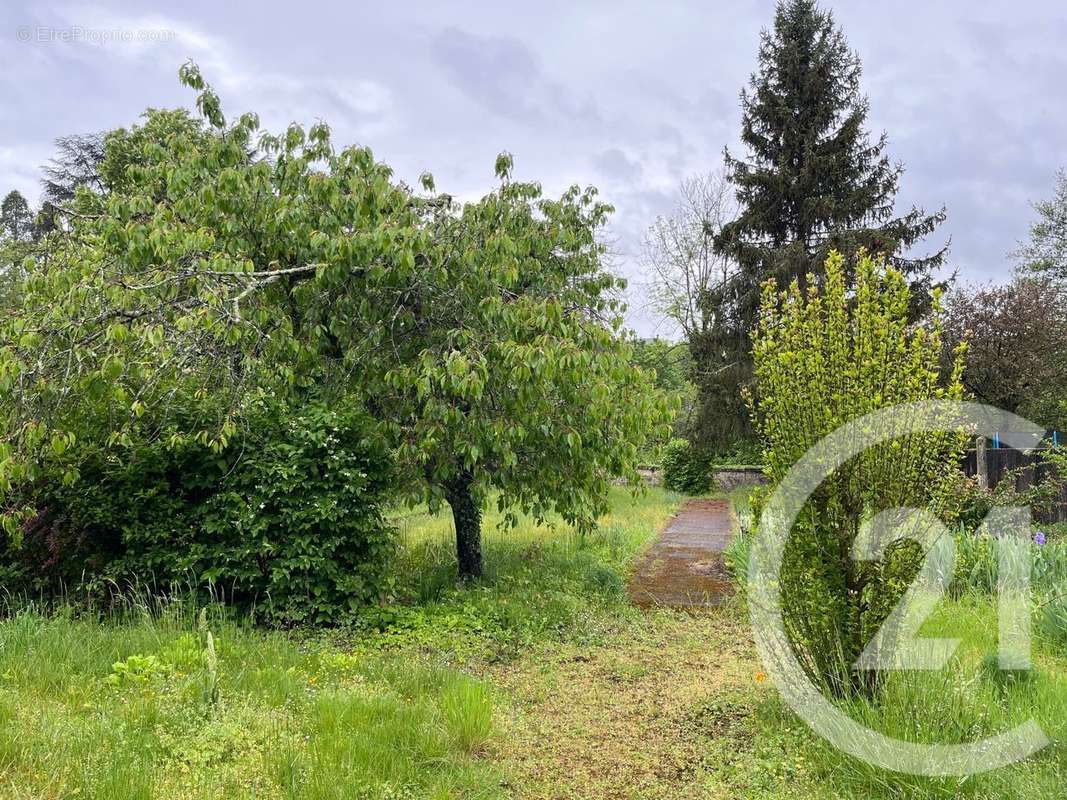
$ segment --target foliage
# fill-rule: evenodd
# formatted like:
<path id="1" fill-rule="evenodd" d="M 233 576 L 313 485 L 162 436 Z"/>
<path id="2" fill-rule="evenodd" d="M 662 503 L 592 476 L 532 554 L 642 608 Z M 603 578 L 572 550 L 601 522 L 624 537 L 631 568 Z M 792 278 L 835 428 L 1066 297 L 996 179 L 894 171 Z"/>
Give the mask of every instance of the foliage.
<path id="1" fill-rule="evenodd" d="M 1030 238 L 1015 254 L 1022 268 L 1036 273 L 1041 277 L 1061 282 L 1067 279 L 1067 171 L 1061 170 L 1057 174 L 1053 198 L 1034 204 L 1039 219 L 1031 225 Z"/>
<path id="2" fill-rule="evenodd" d="M 731 493 L 731 502 L 736 520 L 736 528 L 723 553 L 724 564 L 732 579 L 739 594 L 745 595 L 749 580 L 749 563 L 752 541 L 758 521 L 758 513 L 765 496 L 765 487 L 757 486 L 750 489 L 740 488 Z"/>
<path id="3" fill-rule="evenodd" d="M 67 234 L 29 284 L 24 311 L 1 323 L 0 394 L 5 400 L 0 439 L 0 488 L 10 509 L 20 500 L 9 491 L 52 469 L 50 450 L 81 439 L 100 445 L 163 438 L 173 447 L 192 439 L 222 450 L 234 436 L 250 403 L 259 395 L 282 394 L 309 386 L 370 409 L 390 436 L 410 487 L 453 505 L 463 575 L 478 574 L 481 503 L 491 486 L 503 505 L 542 514 L 551 509 L 588 528 L 601 510 L 613 476 L 635 479 L 639 447 L 669 422 L 669 409 L 645 373 L 631 365 L 631 350 L 621 334 L 620 281 L 603 269 L 598 233 L 609 211 L 592 189 L 571 188 L 556 201 L 543 198 L 539 184 L 513 182 L 511 157 L 498 158 L 499 188 L 479 201 L 460 205 L 423 175 L 421 195 L 399 181 L 363 147 L 335 150 L 325 123 L 258 138 L 259 118 L 247 113 L 228 126 L 218 99 L 193 65 L 184 66 L 181 79 L 197 92 L 204 131 L 164 112 L 148 112 L 144 125 L 124 137 L 106 138 L 103 176 L 114 159 L 126 165 L 107 193 L 77 192 Z M 141 135 L 156 125 L 161 135 Z"/>
<path id="4" fill-rule="evenodd" d="M 664 486 L 669 489 L 689 494 L 703 494 L 711 488 L 711 463 L 707 456 L 701 451 L 691 446 L 686 439 L 673 439 L 667 445 L 662 462 Z"/>
<path id="5" fill-rule="evenodd" d="M 636 339 L 633 343 L 633 363 L 650 375 L 654 374 L 654 387 L 666 397 L 675 412 L 670 434 L 682 435 L 689 426 L 695 412 L 695 387 L 692 381 L 695 367 L 688 348 L 684 342 L 674 342 L 658 338 Z M 665 434 L 648 441 L 640 456 L 643 465 L 660 464 L 665 448 L 670 436 Z"/>
<path id="6" fill-rule="evenodd" d="M 255 598 L 275 620 L 317 623 L 332 622 L 379 598 L 386 587 L 386 571 L 393 548 L 392 533 L 383 521 L 383 506 L 392 491 L 390 455 L 364 419 L 313 405 L 274 420 L 275 428 L 240 455 L 216 493 L 199 511 L 200 545 L 192 550 L 201 579 L 235 593 L 238 598 Z M 158 544 L 144 550 L 158 552 Z"/>
<path id="7" fill-rule="evenodd" d="M 1067 290 L 1050 280 L 1019 276 L 1004 286 L 959 288 L 948 296 L 945 307 L 945 361 L 951 360 L 951 349 L 967 338 L 969 344 L 963 382 L 968 392 L 981 402 L 1013 412 L 1053 430 L 1067 427 L 1067 412 L 1061 400 L 1067 388 Z"/>
<path id="8" fill-rule="evenodd" d="M 904 741 L 942 745 L 971 742 L 1009 730 L 1027 720 L 1035 720 L 1054 742 L 1061 740 L 1065 729 L 1060 715 L 1067 704 L 1067 683 L 1063 679 L 1063 652 L 1050 648 L 1051 642 L 1035 641 L 1035 667 L 1027 673 L 1001 671 L 995 662 L 998 636 L 996 606 L 987 599 L 968 597 L 942 605 L 924 625 L 923 636 L 958 639 L 963 643 L 944 670 L 904 670 L 892 672 L 873 698 L 856 698 L 841 704 L 841 710 L 865 726 Z M 1013 798 L 1017 800 L 1058 797 L 1067 772 L 1067 762 L 1054 744 L 1035 757 L 1007 767 L 974 775 L 963 781 L 954 776 L 920 776 L 885 770 L 842 753 L 821 740 L 803 751 L 805 760 L 812 762 L 813 783 L 819 787 L 831 786 L 839 796 L 925 800 L 929 798 Z"/>
<path id="9" fill-rule="evenodd" d="M 962 349 L 944 386 L 940 369 L 941 333 L 938 311 L 927 326 L 913 326 L 908 317 L 910 294 L 904 275 L 863 255 L 856 266 L 854 294 L 847 291 L 844 258 L 833 252 L 825 264 L 825 285 L 802 294 L 796 282 L 779 295 L 772 282 L 766 286 L 754 346 L 756 393 L 754 400 L 755 425 L 766 443 L 767 474 L 776 485 L 811 446 L 849 421 L 875 410 L 911 401 L 961 398 Z M 850 668 L 915 576 L 922 555 L 912 541 L 892 544 L 880 562 L 853 561 L 852 549 L 862 523 L 885 509 L 935 507 L 945 482 L 957 469 L 964 439 L 957 433 L 918 433 L 874 447 L 849 460 L 824 481 L 803 507 L 787 543 L 780 579 L 786 631 L 808 677 L 838 693 L 847 693 L 877 679 L 877 674 L 861 675 Z"/>
<path id="10" fill-rule="evenodd" d="M 711 462 L 717 466 L 738 466 L 759 467 L 763 460 L 763 449 L 759 441 L 755 439 L 743 439 L 717 453 Z"/>
<path id="11" fill-rule="evenodd" d="M 390 490 L 390 460 L 383 444 L 360 415 L 329 410 L 313 402 L 302 409 L 266 408 L 254 416 L 252 427 L 219 452 L 195 443 L 172 449 L 161 443 L 145 444 L 119 452 L 109 449 L 90 453 L 76 447 L 66 455 L 79 466 L 83 479 L 72 485 L 46 484 L 33 491 L 42 506 L 17 537 L 8 538 L 3 563 L 8 590 L 45 591 L 151 584 L 164 592 L 187 586 L 210 591 L 275 622 L 334 622 L 363 604 L 377 600 L 385 587 L 386 566 L 393 549 L 393 536 L 381 514 Z"/>
<path id="12" fill-rule="evenodd" d="M 655 387 L 666 394 L 677 398 L 684 411 L 685 407 L 684 401 L 690 401 L 693 387 L 691 381 L 693 364 L 685 344 L 657 338 L 637 339 L 633 342 L 633 362 L 643 370 L 650 374 L 655 373 L 654 382 Z"/>
<path id="13" fill-rule="evenodd" d="M 44 178 L 42 182 L 45 202 L 59 207 L 73 201 L 79 188 L 97 192 L 107 191 L 98 168 L 105 156 L 105 133 L 76 134 L 59 137 L 55 142 L 56 154 L 44 168 Z"/>
<path id="14" fill-rule="evenodd" d="M 957 597 L 970 593 L 981 595 L 994 595 L 997 590 L 999 554 L 996 539 L 985 532 L 977 532 L 962 525 L 955 531 L 956 565 L 950 592 Z M 1044 544 L 1032 542 L 1027 554 L 1031 561 L 1030 579 L 1035 598 L 1045 605 L 1045 601 L 1059 597 L 1067 580 L 1067 541 L 1061 540 L 1046 540 Z"/>
<path id="15" fill-rule="evenodd" d="M 929 216 L 915 208 L 900 218 L 891 217 L 903 168 L 888 161 L 885 134 L 873 143 L 864 129 L 869 108 L 859 86 L 861 65 L 829 11 L 821 10 L 815 0 L 780 0 L 772 30 L 762 33 L 758 69 L 741 98 L 743 113 L 742 137 L 751 161 L 738 160 L 727 152 L 726 163 L 741 205 L 741 215 L 723 231 L 719 247 L 736 255 L 751 290 L 769 276 L 785 285 L 796 279 L 804 290 L 807 273 L 818 273 L 831 249 L 850 254 L 861 248 L 889 255 L 895 267 L 924 286 L 931 270 L 942 262 L 944 251 L 919 260 L 908 260 L 903 254 L 944 220 L 944 211 Z M 913 286 L 913 301 L 920 299 Z"/>
<path id="16" fill-rule="evenodd" d="M 8 310 L 16 308 L 19 301 L 19 288 L 25 272 L 24 263 L 29 254 L 30 243 L 36 235 L 33 213 L 24 197 L 17 191 L 10 191 L 0 204 L 0 314 L 6 314 Z"/>
<path id="17" fill-rule="evenodd" d="M 1031 467 L 1021 467 L 1005 472 L 995 487 L 982 489 L 977 478 L 965 476 L 961 472 L 953 476 L 946 482 L 942 496 L 940 510 L 943 521 L 950 525 L 958 524 L 973 532 L 977 530 L 988 513 L 997 506 L 1028 507 L 1038 516 L 1046 516 L 1052 512 L 1058 502 L 1061 483 L 1059 468 L 1062 464 L 1063 454 L 1038 451 L 1036 463 Z M 1040 469 L 1046 471 L 1043 480 L 1032 481 L 1028 475 Z"/>
<path id="18" fill-rule="evenodd" d="M 1060 652 L 1067 652 L 1067 597 L 1061 593 L 1056 593 L 1043 601 L 1038 608 L 1038 627 L 1043 637 L 1057 647 Z"/>
<path id="19" fill-rule="evenodd" d="M 24 196 L 19 191 L 12 191 L 5 195 L 0 206 L 0 237 L 14 241 L 25 241 L 31 237 L 33 232 L 33 214 Z"/>
<path id="20" fill-rule="evenodd" d="M 697 447 L 710 451 L 721 447 L 723 443 L 751 433 L 743 401 L 736 389 L 748 377 L 747 360 L 723 345 L 737 329 L 740 321 L 731 315 L 736 311 L 737 266 L 733 258 L 713 246 L 724 226 L 735 218 L 738 210 L 725 176 L 720 171 L 682 181 L 676 206 L 669 215 L 658 217 L 646 233 L 644 244 L 644 265 L 651 278 L 649 289 L 655 308 L 684 335 L 694 367 L 691 378 L 697 388 L 696 403 L 684 429 L 675 431 L 677 435 L 688 437 Z"/>
<path id="21" fill-rule="evenodd" d="M 451 553 L 449 520 L 424 509 L 393 519 L 400 533 L 400 553 L 393 567 L 396 574 L 395 603 L 362 612 L 355 624 L 368 645 L 390 650 L 406 645 L 429 651 L 453 653 L 457 658 L 509 663 L 543 647 L 553 648 L 565 644 L 583 647 L 597 645 L 624 621 L 640 619 L 641 613 L 630 602 L 624 587 L 634 559 L 654 537 L 662 524 L 677 507 L 679 496 L 653 487 L 636 498 L 624 487 L 613 487 L 609 492 L 610 512 L 599 519 L 597 531 L 585 535 L 553 514 L 544 525 L 523 514 L 514 529 L 500 530 L 503 515 L 492 502 L 486 519 L 485 572 L 478 584 L 456 584 L 456 563 Z"/>

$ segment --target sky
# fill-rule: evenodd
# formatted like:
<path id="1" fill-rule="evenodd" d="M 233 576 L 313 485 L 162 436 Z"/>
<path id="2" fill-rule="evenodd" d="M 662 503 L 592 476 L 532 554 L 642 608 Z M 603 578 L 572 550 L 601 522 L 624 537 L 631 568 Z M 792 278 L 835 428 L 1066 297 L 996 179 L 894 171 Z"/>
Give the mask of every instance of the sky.
<path id="1" fill-rule="evenodd" d="M 267 129 L 326 120 L 338 145 L 365 144 L 409 183 L 428 170 L 442 191 L 470 199 L 492 188 L 495 155 L 505 150 L 514 154 L 517 178 L 540 181 L 549 195 L 574 184 L 595 185 L 616 210 L 608 232 L 614 267 L 630 280 L 628 322 L 643 335 L 671 334 L 647 303 L 640 254 L 643 234 L 658 215 L 671 213 L 682 179 L 721 168 L 724 146 L 741 155 L 739 92 L 755 68 L 759 33 L 773 20 L 773 0 L 508 2 L 504 1 L 379 3 L 260 0 L 254 4 L 202 0 L 80 3 L 3 0 L 0 15 L 0 194 L 18 188 L 34 203 L 39 195 L 40 167 L 52 156 L 55 137 L 131 125 L 147 107 L 191 106 L 194 94 L 177 83 L 178 67 L 191 58 L 219 92 L 228 118 L 254 109 Z M 950 240 L 949 268 L 965 282 L 1006 281 L 1014 265 L 1009 254 L 1027 234 L 1035 201 L 1051 195 L 1056 170 L 1067 166 L 1067 2 L 1063 0 L 835 0 L 825 0 L 864 65 L 863 90 L 870 99 L 869 130 L 888 133 L 890 158 L 905 165 L 897 207 L 947 208 L 948 221 L 928 242 L 931 250 Z"/>

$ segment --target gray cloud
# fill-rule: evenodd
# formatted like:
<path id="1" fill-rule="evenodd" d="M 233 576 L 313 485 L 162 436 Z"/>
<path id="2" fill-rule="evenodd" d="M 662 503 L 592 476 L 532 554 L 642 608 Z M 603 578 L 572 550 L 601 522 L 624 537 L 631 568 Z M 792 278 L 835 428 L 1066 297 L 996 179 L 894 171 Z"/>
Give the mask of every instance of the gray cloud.
<path id="1" fill-rule="evenodd" d="M 639 161 L 630 158 L 621 150 L 617 148 L 612 148 L 594 156 L 593 161 L 595 167 L 602 173 L 611 178 L 626 181 L 639 181 L 642 175 L 642 167 Z"/>
<path id="2" fill-rule="evenodd" d="M 129 125 L 148 106 L 190 105 L 193 97 L 176 83 L 177 66 L 192 57 L 218 89 L 230 115 L 254 108 L 270 128 L 322 119 L 331 123 L 338 144 L 365 143 L 409 181 L 429 169 L 442 189 L 472 197 L 491 188 L 493 158 L 504 149 L 514 153 L 519 177 L 539 180 L 553 194 L 574 183 L 594 183 L 616 208 L 610 235 L 618 269 L 631 278 L 631 322 L 647 333 L 656 324 L 642 304 L 639 252 L 642 235 L 655 215 L 669 210 L 680 179 L 719 166 L 724 145 L 740 153 L 738 93 L 755 66 L 759 31 L 772 18 L 772 0 L 582 3 L 549 0 L 534 7 L 452 0 L 417 6 L 365 7 L 340 0 L 325 0 L 298 17 L 275 0 L 264 0 L 253 16 L 234 5 L 202 0 L 174 3 L 98 0 L 97 5 L 9 0 L 0 9 L 0 193 L 14 187 L 35 198 L 39 171 L 58 135 Z M 863 90 L 871 97 L 871 132 L 888 131 L 890 155 L 906 165 L 898 204 L 948 209 L 949 221 L 931 247 L 951 235 L 953 264 L 969 280 L 1005 279 L 1012 267 L 1006 255 L 1027 232 L 1033 200 L 1049 194 L 1056 168 L 1067 165 L 1067 49 L 1067 14 L 1061 0 L 973 3 L 908 0 L 880 4 L 839 2 L 832 4 L 848 39 L 864 60 Z M 20 42 L 16 33 L 21 27 L 173 30 L 168 42 Z"/>

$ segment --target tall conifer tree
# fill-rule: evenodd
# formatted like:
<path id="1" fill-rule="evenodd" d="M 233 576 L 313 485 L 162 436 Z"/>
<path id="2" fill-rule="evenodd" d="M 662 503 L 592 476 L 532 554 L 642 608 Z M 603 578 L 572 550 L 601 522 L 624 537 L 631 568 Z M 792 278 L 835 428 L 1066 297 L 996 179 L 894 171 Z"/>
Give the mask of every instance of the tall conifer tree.
<path id="1" fill-rule="evenodd" d="M 758 69 L 742 94 L 742 140 L 749 153 L 746 161 L 726 153 L 727 168 L 742 207 L 742 214 L 720 236 L 719 247 L 735 254 L 744 273 L 760 282 L 769 277 L 798 279 L 803 286 L 807 272 L 819 273 L 830 248 L 850 255 L 861 247 L 888 255 L 896 268 L 927 289 L 931 271 L 943 262 L 944 249 L 925 257 L 911 258 L 907 252 L 945 219 L 944 209 L 930 215 L 915 207 L 902 216 L 894 216 L 894 203 L 903 166 L 891 163 L 885 152 L 887 138 L 884 132 L 873 143 L 865 128 L 870 103 L 860 92 L 861 64 L 829 11 L 821 10 L 815 0 L 782 0 L 778 5 L 772 30 L 762 33 Z"/>
<path id="2" fill-rule="evenodd" d="M 742 141 L 748 151 L 745 160 L 725 151 L 727 173 L 736 190 L 741 214 L 716 237 L 716 250 L 737 260 L 736 282 L 723 297 L 735 306 L 719 316 L 736 320 L 737 330 L 717 331 L 717 340 L 700 343 L 719 366 L 701 388 L 701 403 L 721 408 L 719 430 L 700 431 L 699 438 L 713 448 L 723 446 L 740 428 L 738 403 L 724 399 L 738 396 L 751 368 L 749 334 L 758 304 L 760 283 L 773 276 L 783 286 L 796 279 L 804 289 L 809 272 L 819 280 L 829 250 L 838 250 L 850 260 L 860 248 L 885 256 L 909 280 L 918 313 L 933 284 L 933 271 L 944 262 L 945 249 L 917 258 L 910 251 L 945 219 L 944 208 L 931 215 L 916 207 L 897 217 L 893 209 L 903 166 L 891 162 L 885 152 L 887 139 L 884 133 L 873 141 L 865 128 L 869 101 L 860 91 L 861 64 L 829 11 L 822 10 L 815 0 L 779 0 L 772 29 L 762 32 L 757 70 L 742 93 Z M 714 419 L 717 415 L 705 413 L 700 418 Z"/>

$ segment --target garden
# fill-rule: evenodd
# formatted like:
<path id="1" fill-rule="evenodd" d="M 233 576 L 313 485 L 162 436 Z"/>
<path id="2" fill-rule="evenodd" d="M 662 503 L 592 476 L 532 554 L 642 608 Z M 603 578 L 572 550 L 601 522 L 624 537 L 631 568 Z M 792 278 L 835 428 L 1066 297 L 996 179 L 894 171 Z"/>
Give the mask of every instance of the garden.
<path id="1" fill-rule="evenodd" d="M 974 288 L 945 275 L 947 248 L 920 253 L 946 213 L 895 209 L 902 170 L 867 133 L 859 63 L 831 13 L 812 0 L 781 0 L 763 37 L 750 87 L 741 94 L 743 159 L 726 150 L 722 171 L 683 181 L 674 211 L 650 222 L 643 245 L 650 304 L 675 335 L 642 339 L 631 328 L 607 230 L 613 209 L 593 186 L 550 192 L 501 152 L 479 197 L 443 190 L 429 171 L 407 179 L 364 145 L 342 145 L 326 122 L 269 132 L 255 112 L 235 113 L 195 62 L 178 70 L 188 108 L 150 108 L 125 127 L 59 139 L 37 208 L 11 191 L 0 213 L 0 796 L 14 800 L 409 800 L 458 798 L 1060 798 L 1067 778 L 1067 454 L 1058 434 L 1067 424 L 1067 252 L 1067 176 L 1042 204 L 1008 284 Z"/>

